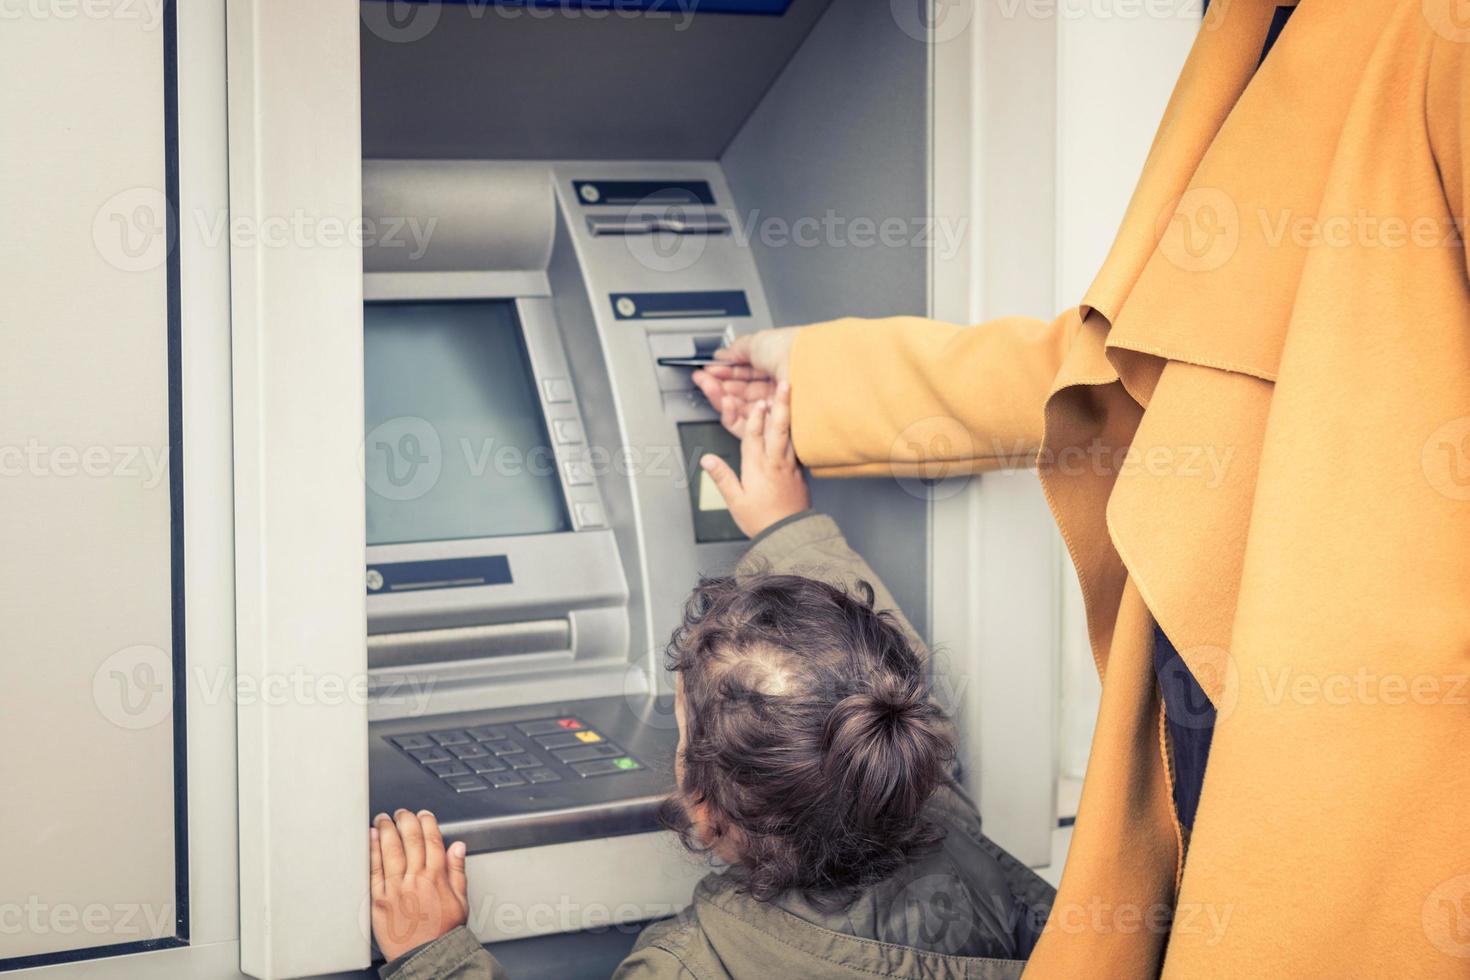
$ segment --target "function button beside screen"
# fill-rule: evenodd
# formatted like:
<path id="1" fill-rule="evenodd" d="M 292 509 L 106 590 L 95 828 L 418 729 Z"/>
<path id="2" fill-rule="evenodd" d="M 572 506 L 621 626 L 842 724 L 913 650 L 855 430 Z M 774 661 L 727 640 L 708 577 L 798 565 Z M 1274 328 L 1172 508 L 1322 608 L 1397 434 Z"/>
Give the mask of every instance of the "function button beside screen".
<path id="1" fill-rule="evenodd" d="M 459 793 L 486 791 L 489 787 L 485 782 L 476 776 L 455 776 L 444 779 L 445 783 Z"/>
<path id="2" fill-rule="evenodd" d="M 562 419 L 554 421 L 553 426 L 555 440 L 561 444 L 571 444 L 583 441 L 584 435 L 580 421 L 573 419 Z"/>
<path id="3" fill-rule="evenodd" d="M 471 771 L 467 766 L 460 762 L 451 760 L 446 762 L 427 763 L 427 768 L 437 776 L 446 777 L 470 775 Z"/>
<path id="4" fill-rule="evenodd" d="M 560 781 L 560 776 L 548 769 L 542 768 L 527 770 L 524 775 L 528 782 L 534 784 Z"/>
<path id="5" fill-rule="evenodd" d="M 402 749 L 409 750 L 433 748 L 436 744 L 428 735 L 418 734 L 420 735 L 406 735 L 393 737 L 392 741 Z"/>
<path id="6" fill-rule="evenodd" d="M 464 730 L 451 730 L 449 731 L 431 732 L 430 737 L 441 746 L 446 746 L 469 743 L 472 739 Z"/>
<path id="7" fill-rule="evenodd" d="M 640 763 L 630 757 L 625 756 L 617 758 L 600 759 L 584 762 L 573 763 L 569 766 L 583 778 L 612 774 L 641 769 Z"/>
<path id="8" fill-rule="evenodd" d="M 482 758 L 476 758 L 465 760 L 465 764 L 476 773 L 498 772 L 506 770 L 505 764 L 496 758 L 488 755 Z"/>
<path id="9" fill-rule="evenodd" d="M 548 403 L 564 403 L 571 402 L 573 398 L 573 391 L 570 381 L 564 378 L 548 378 L 541 381 L 543 396 Z"/>
<path id="10" fill-rule="evenodd" d="M 571 731 L 585 728 L 584 723 L 577 719 L 568 717 L 568 718 L 534 720 L 517 724 L 516 727 L 524 734 L 530 736 L 546 735 L 563 731 Z"/>
<path id="11" fill-rule="evenodd" d="M 519 755 L 514 755 L 506 757 L 503 761 L 509 764 L 511 770 L 521 770 L 533 768 L 542 765 L 539 760 L 528 754 L 523 753 Z"/>
<path id="12" fill-rule="evenodd" d="M 518 774 L 511 772 L 499 772 L 497 773 L 489 773 L 484 778 L 493 786 L 497 788 L 501 788 L 520 785 L 525 785 L 525 780 Z"/>
<path id="13" fill-rule="evenodd" d="M 600 503 L 592 502 L 583 502 L 575 505 L 576 516 L 578 525 L 584 528 L 605 527 L 606 523 L 605 511 Z"/>
<path id="14" fill-rule="evenodd" d="M 622 755 L 622 750 L 609 742 L 598 745 L 579 746 L 554 750 L 553 754 L 560 761 L 567 764 L 602 758 L 616 757 Z"/>
<path id="15" fill-rule="evenodd" d="M 474 739 L 481 742 L 492 741 L 508 738 L 509 734 L 505 729 L 495 726 L 482 726 L 468 729 L 467 733 Z"/>
<path id="16" fill-rule="evenodd" d="M 565 481 L 572 486 L 585 486 L 590 485 L 595 481 L 590 463 L 584 460 L 569 460 L 564 465 Z"/>

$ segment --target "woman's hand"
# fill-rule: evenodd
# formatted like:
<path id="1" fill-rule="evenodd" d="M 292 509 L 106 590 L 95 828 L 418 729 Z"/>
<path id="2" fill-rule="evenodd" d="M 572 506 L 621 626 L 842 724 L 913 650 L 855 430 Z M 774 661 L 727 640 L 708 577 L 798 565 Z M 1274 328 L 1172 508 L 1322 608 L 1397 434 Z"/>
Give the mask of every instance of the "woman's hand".
<path id="1" fill-rule="evenodd" d="M 701 465 L 711 476 L 729 508 L 736 523 L 747 536 L 754 537 L 778 521 L 810 508 L 810 494 L 790 437 L 790 385 L 783 381 L 778 384 L 773 402 L 758 401 L 753 404 L 743 426 L 740 476 L 725 461 L 712 454 L 701 458 Z"/>
<path id="2" fill-rule="evenodd" d="M 716 356 L 726 363 L 712 365 L 694 373 L 693 379 L 716 410 L 720 411 L 722 424 L 738 438 L 745 434 L 745 422 L 756 403 L 774 398 L 778 383 L 789 382 L 791 353 L 799 328 L 766 329 L 738 338 L 728 347 L 717 352 Z"/>
<path id="3" fill-rule="evenodd" d="M 441 937 L 467 921 L 468 912 L 465 844 L 458 842 L 446 849 L 436 818 L 428 811 L 413 812 L 400 808 L 391 819 L 386 813 L 377 815 L 370 833 L 371 917 L 374 937 L 385 958 L 390 961 L 417 947 Z"/>

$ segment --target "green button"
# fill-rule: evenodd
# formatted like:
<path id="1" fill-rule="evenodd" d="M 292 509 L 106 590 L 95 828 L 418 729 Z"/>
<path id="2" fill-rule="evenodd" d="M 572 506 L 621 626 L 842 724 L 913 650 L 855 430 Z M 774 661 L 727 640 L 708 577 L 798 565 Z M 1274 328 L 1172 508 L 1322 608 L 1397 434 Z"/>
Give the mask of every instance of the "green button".
<path id="1" fill-rule="evenodd" d="M 633 770 L 639 768 L 639 764 L 635 759 L 628 757 L 624 757 L 614 760 L 614 764 L 620 769 L 625 770 Z"/>

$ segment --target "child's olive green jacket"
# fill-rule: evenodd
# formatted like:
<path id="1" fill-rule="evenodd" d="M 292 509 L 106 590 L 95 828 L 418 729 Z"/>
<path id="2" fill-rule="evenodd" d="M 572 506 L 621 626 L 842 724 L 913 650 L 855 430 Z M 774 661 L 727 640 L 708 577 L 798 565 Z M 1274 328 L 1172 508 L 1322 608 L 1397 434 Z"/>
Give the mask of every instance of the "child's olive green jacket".
<path id="1" fill-rule="evenodd" d="M 957 785 L 942 787 L 929 806 L 929 817 L 946 832 L 942 844 L 918 856 L 901 872 L 867 889 L 851 904 L 832 912 L 794 895 L 763 904 L 741 891 L 729 876 L 713 872 L 698 885 L 691 905 L 675 918 L 648 926 L 613 980 L 872 980 L 877 977 L 935 980 L 997 980 L 1017 978 L 1040 934 L 1055 894 L 1049 885 L 982 835 L 979 814 Z M 892 598 L 861 557 L 851 550 L 831 518 L 809 512 L 777 524 L 757 538 L 736 572 L 743 576 L 764 572 L 804 575 L 847 584 L 863 579 L 874 587 L 880 607 L 894 609 Z M 382 967 L 383 980 L 509 980 L 509 976 L 467 929 L 461 928 Z"/>

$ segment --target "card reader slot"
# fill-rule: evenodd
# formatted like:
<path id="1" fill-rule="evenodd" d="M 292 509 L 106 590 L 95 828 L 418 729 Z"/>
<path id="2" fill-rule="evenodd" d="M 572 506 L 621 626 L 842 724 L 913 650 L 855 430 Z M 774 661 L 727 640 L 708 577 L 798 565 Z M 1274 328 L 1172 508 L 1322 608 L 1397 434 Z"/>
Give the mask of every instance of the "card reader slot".
<path id="1" fill-rule="evenodd" d="M 571 623 L 567 618 L 501 624 L 369 635 L 367 647 L 369 669 L 398 668 L 431 663 L 443 663 L 519 654 L 552 652 L 570 649 L 572 641 Z"/>

